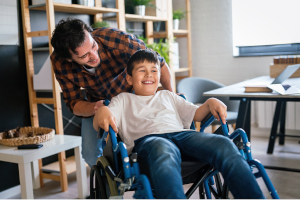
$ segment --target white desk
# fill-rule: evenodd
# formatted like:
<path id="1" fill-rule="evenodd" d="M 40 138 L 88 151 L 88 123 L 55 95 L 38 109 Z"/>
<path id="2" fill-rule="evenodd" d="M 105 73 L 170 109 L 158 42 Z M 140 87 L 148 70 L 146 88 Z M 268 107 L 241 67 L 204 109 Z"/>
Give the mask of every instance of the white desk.
<path id="1" fill-rule="evenodd" d="M 33 162 L 39 159 L 70 149 L 74 148 L 76 164 L 76 173 L 78 189 L 78 194 L 80 199 L 83 199 L 87 197 L 87 183 L 86 168 L 85 163 L 81 156 L 81 137 L 79 136 L 59 135 L 55 135 L 54 138 L 46 142 L 42 143 L 44 145 L 40 149 L 18 150 L 17 147 L 12 147 L 4 146 L 0 145 L 0 160 L 4 161 L 18 164 L 21 189 L 21 197 L 28 199 L 33 199 L 33 184 L 32 179 L 34 179 L 34 174 L 36 174 L 38 169 L 34 169 Z"/>
<path id="2" fill-rule="evenodd" d="M 276 106 L 274 114 L 267 153 L 272 155 L 273 151 L 276 137 L 279 137 L 279 144 L 284 145 L 284 137 L 300 137 L 297 135 L 285 135 L 285 122 L 286 106 L 286 102 L 291 101 L 300 101 L 300 94 L 286 95 L 281 95 L 276 93 L 263 93 L 265 92 L 257 93 L 245 93 L 245 89 L 244 86 L 253 84 L 266 85 L 270 84 L 274 79 L 267 76 L 262 76 L 256 78 L 245 81 L 224 87 L 206 92 L 202 95 L 207 96 L 215 96 L 213 97 L 223 96 L 228 97 L 232 100 L 239 100 L 240 102 L 238 116 L 236 124 L 236 128 L 240 128 L 244 129 L 247 134 L 249 140 L 250 140 L 251 126 L 250 127 L 251 111 L 251 101 L 277 101 Z M 285 168 L 273 166 L 265 166 L 266 169 L 273 169 L 294 172 L 300 172 L 300 170 L 298 169 Z M 281 84 L 285 84 L 294 85 L 299 84 L 300 78 L 289 78 Z M 279 132 L 277 134 L 278 126 L 280 125 Z"/>
<path id="3" fill-rule="evenodd" d="M 251 130 L 250 126 L 251 112 L 251 101 L 275 101 L 277 102 L 272 125 L 267 153 L 272 154 L 276 137 L 279 137 L 279 144 L 284 144 L 284 137 L 298 137 L 300 136 L 288 135 L 285 134 L 285 120 L 286 106 L 286 102 L 291 101 L 300 101 L 300 94 L 284 95 L 279 94 L 275 92 L 271 93 L 266 93 L 262 92 L 258 93 L 245 93 L 244 85 L 250 85 L 254 84 L 263 85 L 267 85 L 271 83 L 274 79 L 267 76 L 263 76 L 245 81 L 224 87 L 206 92 L 202 95 L 207 96 L 212 96 L 217 97 L 219 96 L 228 97 L 232 100 L 240 100 L 239 112 L 236 124 L 236 128 L 243 128 L 247 134 L 249 141 Z M 300 78 L 291 78 L 286 80 L 281 84 L 285 84 L 294 85 L 300 83 Z M 277 132 L 278 126 L 280 123 L 280 132 L 278 135 Z"/>

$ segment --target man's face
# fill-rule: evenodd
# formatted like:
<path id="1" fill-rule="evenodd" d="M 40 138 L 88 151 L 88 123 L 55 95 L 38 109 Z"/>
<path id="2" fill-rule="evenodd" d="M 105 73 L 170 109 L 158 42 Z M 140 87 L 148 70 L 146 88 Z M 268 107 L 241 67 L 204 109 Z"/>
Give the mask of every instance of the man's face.
<path id="1" fill-rule="evenodd" d="M 135 93 L 135 94 L 145 96 L 154 95 L 156 92 L 160 79 L 160 74 L 159 67 L 156 63 L 151 63 L 146 60 L 142 63 L 135 64 L 134 68 L 132 72 L 132 76 L 127 75 L 126 78 L 128 83 L 133 86 Z"/>
<path id="2" fill-rule="evenodd" d="M 66 60 L 70 62 L 74 61 L 81 65 L 85 65 L 91 67 L 97 67 L 100 63 L 100 59 L 98 53 L 98 45 L 96 42 L 86 30 L 85 33 L 85 39 L 81 46 L 78 47 L 74 50 L 78 53 L 74 53 L 73 51 L 69 50 L 72 57 L 72 59 L 68 59 Z"/>

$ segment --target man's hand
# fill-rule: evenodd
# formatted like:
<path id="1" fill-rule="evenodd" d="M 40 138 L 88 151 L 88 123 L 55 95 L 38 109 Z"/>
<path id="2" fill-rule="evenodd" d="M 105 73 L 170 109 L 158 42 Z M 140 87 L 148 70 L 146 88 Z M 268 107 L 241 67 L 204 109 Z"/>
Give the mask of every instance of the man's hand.
<path id="1" fill-rule="evenodd" d="M 227 112 L 227 106 L 221 101 L 215 98 L 211 98 L 207 100 L 208 106 L 210 111 L 217 120 L 220 121 L 220 116 L 223 124 L 226 124 Z"/>
<path id="2" fill-rule="evenodd" d="M 93 122 L 93 126 L 96 131 L 100 130 L 99 129 L 99 127 L 103 129 L 107 132 L 109 131 L 109 124 L 115 132 L 118 133 L 118 131 L 115 118 L 113 114 L 107 106 L 101 106 L 97 111 L 94 117 Z"/>
<path id="3" fill-rule="evenodd" d="M 184 96 L 186 100 L 188 100 L 186 94 L 184 93 L 177 93 L 178 97 L 179 96 L 183 95 Z"/>
<path id="4" fill-rule="evenodd" d="M 104 100 L 99 100 L 101 101 L 97 101 L 94 107 L 94 113 L 95 115 L 97 111 L 100 107 L 104 106 Z"/>

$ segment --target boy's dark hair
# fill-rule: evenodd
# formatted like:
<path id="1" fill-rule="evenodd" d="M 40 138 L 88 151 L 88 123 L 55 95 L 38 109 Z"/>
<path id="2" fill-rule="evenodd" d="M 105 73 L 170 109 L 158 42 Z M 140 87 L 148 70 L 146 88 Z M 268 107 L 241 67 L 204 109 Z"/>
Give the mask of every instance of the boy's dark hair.
<path id="1" fill-rule="evenodd" d="M 68 18 L 65 20 L 63 19 L 59 21 L 59 22 L 56 26 L 55 30 L 53 32 L 51 40 L 51 45 L 52 45 L 57 56 L 63 58 L 71 58 L 71 53 L 70 55 L 69 49 L 75 53 L 78 53 L 74 50 L 78 47 L 84 42 L 85 38 L 85 30 L 90 33 L 94 30 L 93 29 L 79 19 Z"/>
<path id="2" fill-rule="evenodd" d="M 151 63 L 155 63 L 156 64 L 160 67 L 160 62 L 156 53 L 148 49 L 143 49 L 136 51 L 130 58 L 127 64 L 127 73 L 131 76 L 132 76 L 132 72 L 134 68 L 134 65 L 139 63 L 143 63 L 145 60 Z"/>

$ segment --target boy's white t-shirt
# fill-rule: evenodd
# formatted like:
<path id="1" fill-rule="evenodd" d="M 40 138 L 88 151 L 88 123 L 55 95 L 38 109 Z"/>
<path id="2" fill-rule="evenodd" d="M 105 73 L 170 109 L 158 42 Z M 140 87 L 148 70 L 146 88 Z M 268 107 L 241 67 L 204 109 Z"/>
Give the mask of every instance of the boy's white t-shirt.
<path id="1" fill-rule="evenodd" d="M 114 115 L 117 123 L 119 134 L 122 140 L 126 144 L 129 154 L 134 146 L 134 140 L 150 134 L 159 134 L 184 131 L 189 130 L 195 114 L 196 110 L 199 107 L 185 100 L 185 99 L 172 92 L 165 90 L 157 92 L 155 95 L 147 96 L 142 96 L 125 92 L 118 95 L 113 98 L 108 106 Z"/>

